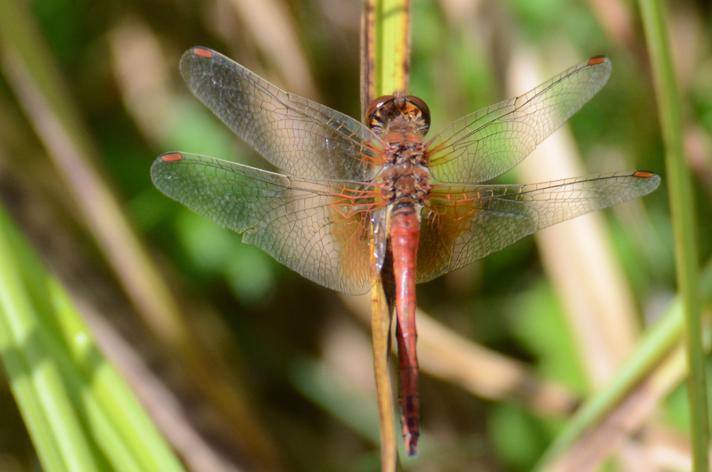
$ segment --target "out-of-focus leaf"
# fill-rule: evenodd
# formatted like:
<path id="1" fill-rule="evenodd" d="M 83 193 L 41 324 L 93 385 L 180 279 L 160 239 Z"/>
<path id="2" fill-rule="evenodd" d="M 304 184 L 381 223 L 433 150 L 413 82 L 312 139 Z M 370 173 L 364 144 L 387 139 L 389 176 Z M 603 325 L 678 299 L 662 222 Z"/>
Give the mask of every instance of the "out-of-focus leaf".
<path id="1" fill-rule="evenodd" d="M 567 326 L 559 303 L 548 284 L 540 284 L 523 293 L 518 299 L 514 309 L 515 313 L 511 326 L 515 336 L 521 340 L 522 344 L 528 347 L 535 356 L 538 371 L 546 378 L 554 379 L 580 392 L 584 392 L 586 388 L 586 382 L 570 331 Z"/>
<path id="2" fill-rule="evenodd" d="M 47 471 L 146 471 L 179 471 L 184 469 L 118 374 L 102 356 L 93 341 L 90 333 L 59 283 L 44 269 L 4 212 L 0 209 L 0 354 L 14 394 L 37 449 L 41 461 Z"/>

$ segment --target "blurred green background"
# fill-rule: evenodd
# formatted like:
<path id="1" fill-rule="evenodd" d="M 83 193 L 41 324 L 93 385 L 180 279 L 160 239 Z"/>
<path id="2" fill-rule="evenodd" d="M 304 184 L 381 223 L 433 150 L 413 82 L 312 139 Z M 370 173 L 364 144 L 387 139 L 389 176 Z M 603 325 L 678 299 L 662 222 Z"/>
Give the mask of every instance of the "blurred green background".
<path id="1" fill-rule="evenodd" d="M 359 117 L 359 2 L 328 0 L 91 2 L 84 0 L 0 1 L 0 15 L 19 6 L 23 20 L 0 20 L 6 31 L 0 44 L 0 201 L 79 304 L 107 356 L 116 360 L 130 384 L 143 386 L 139 394 L 178 454 L 194 470 L 215 470 L 374 471 L 378 463 L 378 427 L 372 381 L 367 305 L 316 286 L 286 269 L 258 249 L 164 197 L 150 184 L 149 167 L 155 156 L 170 149 L 207 154 L 267 168 L 265 164 L 189 94 L 176 68 L 181 52 L 196 43 L 216 49 L 282 87 Z M 403 461 L 411 471 L 521 471 L 530 468 L 555 436 L 576 400 L 602 387 L 645 330 L 662 313 L 676 292 L 673 246 L 657 108 L 639 15 L 633 3 L 613 0 L 475 1 L 413 1 L 411 92 L 427 101 L 432 111 L 434 132 L 467 112 L 517 94 L 570 66 L 600 53 L 614 62 L 611 81 L 530 164 L 503 179 L 529 181 L 644 168 L 663 175 L 662 187 L 649 197 L 608 210 L 569 229 L 545 231 L 540 239 L 528 238 L 463 270 L 419 287 L 419 305 L 458 338 L 437 338 L 428 327 L 421 327 L 423 437 L 419 457 Z M 668 4 L 672 47 L 683 103 L 687 158 L 694 177 L 701 261 L 712 254 L 712 7 L 709 2 L 685 0 Z M 666 451 L 678 459 L 688 453 L 685 398 L 679 377 L 666 388 L 663 403 L 645 420 L 646 430 L 660 433 L 634 446 L 645 451 Z M 0 471 L 37 471 L 37 459 L 6 382 L 0 376 Z M 630 470 L 630 455 L 620 454 L 607 470 Z M 677 470 L 661 458 L 653 470 Z"/>

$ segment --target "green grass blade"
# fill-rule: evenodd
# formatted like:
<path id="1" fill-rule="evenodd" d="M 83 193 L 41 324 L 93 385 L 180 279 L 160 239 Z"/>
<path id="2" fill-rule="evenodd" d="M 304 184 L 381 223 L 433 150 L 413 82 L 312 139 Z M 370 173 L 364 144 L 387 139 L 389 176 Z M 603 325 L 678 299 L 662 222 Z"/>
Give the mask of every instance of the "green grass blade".
<path id="1" fill-rule="evenodd" d="M 50 276 L 3 212 L 0 210 L 0 339 L 3 361 L 15 395 L 44 467 L 49 471 L 81 470 L 86 471 L 179 471 L 184 469 L 119 376 L 100 354 L 89 332 L 60 284 Z"/>
<path id="2" fill-rule="evenodd" d="M 636 349 L 607 387 L 592 397 L 581 406 L 540 460 L 535 470 L 542 470 L 557 457 L 571 446 L 587 429 L 596 424 L 640 382 L 650 374 L 681 340 L 685 322 L 682 297 L 678 295 L 664 315 L 645 335 L 638 344 Z M 712 303 L 712 262 L 707 265 L 700 279 L 700 291 L 706 303 Z"/>
<path id="3" fill-rule="evenodd" d="M 708 449 L 709 433 L 705 362 L 702 341 L 702 326 L 698 287 L 698 252 L 695 237 L 694 205 L 691 177 L 685 161 L 682 133 L 681 101 L 675 78 L 671 56 L 663 2 L 659 0 L 639 0 L 645 33 L 652 64 L 659 113 L 666 150 L 666 167 L 675 243 L 678 288 L 682 301 L 686 329 L 687 357 L 689 368 L 688 391 L 693 449 L 693 469 L 700 472 L 708 470 Z"/>
<path id="4" fill-rule="evenodd" d="M 20 275 L 21 267 L 16 256 L 17 249 L 5 228 L 0 233 L 0 330 L 2 334 L 2 354 L 14 395 L 27 395 L 17 399 L 29 429 L 36 438 L 40 459 L 48 471 L 80 470 L 90 472 L 99 470 L 91 445 L 82 432 L 81 421 L 73 407 L 70 393 L 47 341 L 48 334 L 41 328 L 36 309 Z"/>

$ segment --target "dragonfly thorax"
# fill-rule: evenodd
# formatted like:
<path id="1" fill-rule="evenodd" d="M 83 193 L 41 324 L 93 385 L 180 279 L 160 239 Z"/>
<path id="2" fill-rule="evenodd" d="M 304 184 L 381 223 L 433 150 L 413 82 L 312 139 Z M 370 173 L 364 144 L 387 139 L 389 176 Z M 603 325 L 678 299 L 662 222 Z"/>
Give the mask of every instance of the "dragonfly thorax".
<path id="1" fill-rule="evenodd" d="M 414 165 L 407 163 L 386 165 L 381 173 L 382 184 L 382 193 L 383 197 L 389 204 L 398 203 L 422 204 L 429 194 L 431 187 L 430 181 L 431 177 L 430 172 L 427 168 L 421 165 Z"/>
<path id="2" fill-rule="evenodd" d="M 384 141 L 386 142 L 385 157 L 386 164 L 405 165 L 412 165 L 427 166 L 425 147 L 420 136 L 411 133 L 391 132 L 384 136 Z"/>
<path id="3" fill-rule="evenodd" d="M 383 140 L 386 144 L 385 151 L 385 164 L 380 175 L 383 184 L 382 191 L 384 198 L 390 203 L 422 204 L 429 194 L 431 187 L 430 183 L 431 174 L 427 166 L 427 157 L 421 135 L 407 131 L 391 130 L 389 125 L 389 131 L 383 136 Z M 398 123 L 399 119 L 394 121 Z"/>

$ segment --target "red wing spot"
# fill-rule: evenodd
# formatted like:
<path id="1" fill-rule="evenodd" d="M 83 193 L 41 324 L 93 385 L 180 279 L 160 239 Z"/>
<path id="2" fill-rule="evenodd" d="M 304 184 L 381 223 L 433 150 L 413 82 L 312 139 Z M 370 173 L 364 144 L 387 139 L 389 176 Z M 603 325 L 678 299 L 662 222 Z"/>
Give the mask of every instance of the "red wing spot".
<path id="1" fill-rule="evenodd" d="M 587 64 L 592 66 L 594 65 L 598 65 L 607 61 L 607 60 L 606 56 L 593 56 L 595 57 L 591 57 L 588 61 Z"/>
<path id="2" fill-rule="evenodd" d="M 645 178 L 650 178 L 656 176 L 656 174 L 652 172 L 639 170 L 639 171 L 634 172 L 633 175 L 634 177 Z"/>
<path id="3" fill-rule="evenodd" d="M 182 155 L 178 153 L 170 153 L 162 156 L 161 155 L 161 160 L 164 162 L 174 162 L 179 161 L 183 159 Z"/>
<path id="4" fill-rule="evenodd" d="M 194 47 L 192 50 L 195 55 L 203 58 L 210 59 L 213 57 L 213 52 L 209 49 L 202 47 Z"/>

